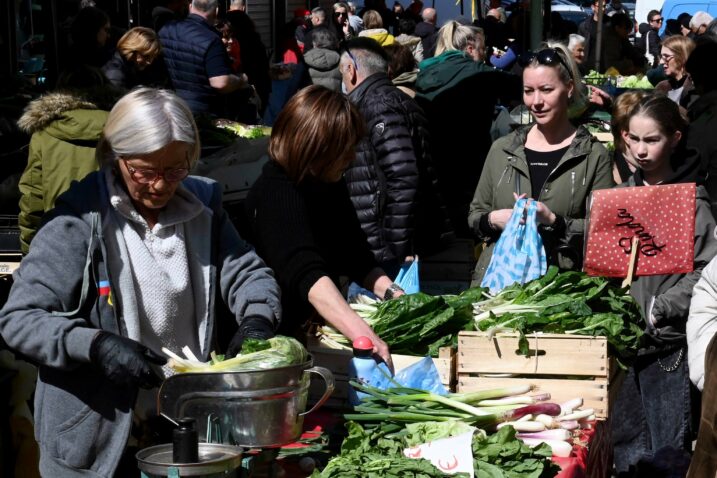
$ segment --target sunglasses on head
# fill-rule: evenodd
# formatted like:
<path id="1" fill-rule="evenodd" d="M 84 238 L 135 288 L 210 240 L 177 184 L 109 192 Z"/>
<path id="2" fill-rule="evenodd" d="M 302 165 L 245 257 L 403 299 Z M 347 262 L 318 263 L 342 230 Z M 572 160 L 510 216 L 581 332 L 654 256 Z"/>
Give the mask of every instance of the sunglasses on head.
<path id="1" fill-rule="evenodd" d="M 524 68 L 530 65 L 533 61 L 537 61 L 541 65 L 550 66 L 561 65 L 565 67 L 572 80 L 572 74 L 571 70 L 563 58 L 557 50 L 553 48 L 547 48 L 536 52 L 529 51 L 520 56 L 519 62 L 520 66 Z"/>

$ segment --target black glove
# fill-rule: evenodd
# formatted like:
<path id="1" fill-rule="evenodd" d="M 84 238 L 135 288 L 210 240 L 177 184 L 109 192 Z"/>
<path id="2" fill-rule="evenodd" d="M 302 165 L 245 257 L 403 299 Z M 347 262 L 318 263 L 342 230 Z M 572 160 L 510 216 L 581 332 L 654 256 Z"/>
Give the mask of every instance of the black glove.
<path id="1" fill-rule="evenodd" d="M 265 340 L 274 337 L 274 327 L 271 321 L 262 317 L 246 317 L 241 323 L 238 330 L 232 339 L 227 349 L 226 356 L 228 358 L 234 357 L 241 351 L 243 343 L 246 338 L 252 338 Z"/>
<path id="2" fill-rule="evenodd" d="M 90 352 L 91 361 L 99 368 L 108 379 L 117 385 L 124 386 L 137 386 L 149 389 L 160 385 L 162 380 L 150 366 L 149 362 L 159 365 L 165 365 L 167 360 L 138 342 L 112 333 L 101 331 L 95 337 L 92 342 Z"/>

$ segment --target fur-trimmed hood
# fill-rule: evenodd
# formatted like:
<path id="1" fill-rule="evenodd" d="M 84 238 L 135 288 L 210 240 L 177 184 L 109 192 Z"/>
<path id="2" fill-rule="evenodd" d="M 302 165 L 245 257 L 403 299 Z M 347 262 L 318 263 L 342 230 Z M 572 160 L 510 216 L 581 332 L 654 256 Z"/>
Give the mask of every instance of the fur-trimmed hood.
<path id="1" fill-rule="evenodd" d="M 18 126 L 24 131 L 29 134 L 44 129 L 53 122 L 63 117 L 64 113 L 72 110 L 81 109 L 86 109 L 95 110 L 99 108 L 93 103 L 71 94 L 58 92 L 56 93 L 50 93 L 30 102 L 18 122 Z"/>
<path id="2" fill-rule="evenodd" d="M 44 130 L 60 139 L 66 138 L 94 140 L 98 139 L 107 116 L 107 111 L 97 105 L 98 101 L 91 101 L 70 93 L 57 92 L 45 95 L 29 103 L 18 122 L 18 126 L 24 131 L 29 134 Z"/>

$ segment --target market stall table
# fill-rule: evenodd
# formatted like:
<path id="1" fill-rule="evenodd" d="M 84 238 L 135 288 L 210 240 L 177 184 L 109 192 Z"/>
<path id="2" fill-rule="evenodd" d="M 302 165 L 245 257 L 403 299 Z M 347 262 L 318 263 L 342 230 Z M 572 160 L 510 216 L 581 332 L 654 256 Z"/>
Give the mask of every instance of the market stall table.
<path id="1" fill-rule="evenodd" d="M 552 461 L 561 467 L 561 471 L 557 474 L 555 478 L 605 478 L 610 476 L 612 460 L 612 456 L 609 433 L 609 423 L 604 420 L 596 420 L 589 423 L 590 428 L 586 428 L 579 431 L 573 447 L 573 454 L 569 457 L 553 457 Z M 327 453 L 338 452 L 336 445 L 340 443 L 343 436 L 343 420 L 340 413 L 327 410 L 322 410 L 306 418 L 302 439 L 324 432 L 329 440 Z M 297 454 L 277 461 L 275 467 L 282 469 L 286 476 L 301 478 L 310 476 L 311 472 L 306 466 L 307 461 L 302 461 L 302 454 Z M 323 466 L 326 464 L 321 457 L 316 465 Z M 304 445 L 296 444 L 284 448 L 299 448 Z M 265 474 L 251 475 L 257 478 L 271 475 Z M 306 456 L 315 457 L 313 453 L 308 452 Z"/>

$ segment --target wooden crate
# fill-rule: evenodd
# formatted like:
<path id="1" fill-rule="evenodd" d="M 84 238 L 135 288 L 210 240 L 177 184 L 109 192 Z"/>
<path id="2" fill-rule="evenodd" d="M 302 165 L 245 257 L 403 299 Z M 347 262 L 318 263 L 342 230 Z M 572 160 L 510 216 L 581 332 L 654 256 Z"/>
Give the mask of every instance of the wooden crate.
<path id="1" fill-rule="evenodd" d="M 349 363 L 353 355 L 351 351 L 333 349 L 323 346 L 313 337 L 309 339 L 307 348 L 313 359 L 314 365 L 324 367 L 330 370 L 334 376 L 336 384 L 335 390 L 330 399 L 326 402 L 326 406 L 337 408 L 348 408 L 348 371 Z M 432 359 L 441 377 L 441 382 L 451 391 L 455 390 L 455 354 L 453 349 L 449 347 L 439 349 L 439 357 Z M 391 354 L 395 370 L 398 371 L 415 363 L 424 357 L 397 354 Z M 309 402 L 313 403 L 320 398 L 324 390 L 322 380 L 312 380 L 309 395 Z"/>
<path id="2" fill-rule="evenodd" d="M 530 356 L 517 355 L 519 338 L 517 334 L 498 334 L 490 340 L 484 332 L 460 332 L 456 361 L 457 391 L 462 392 L 529 384 L 534 385 L 536 391 L 551 393 L 551 402 L 559 403 L 578 397 L 583 398 L 585 408 L 594 408 L 598 418 L 606 418 L 609 413 L 610 394 L 618 388 L 613 386 L 618 369 L 608 356 L 607 338 L 561 334 L 533 334 L 528 336 Z"/>

